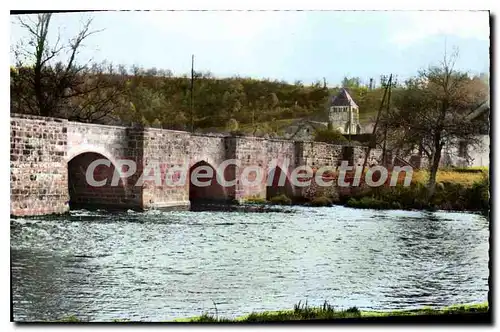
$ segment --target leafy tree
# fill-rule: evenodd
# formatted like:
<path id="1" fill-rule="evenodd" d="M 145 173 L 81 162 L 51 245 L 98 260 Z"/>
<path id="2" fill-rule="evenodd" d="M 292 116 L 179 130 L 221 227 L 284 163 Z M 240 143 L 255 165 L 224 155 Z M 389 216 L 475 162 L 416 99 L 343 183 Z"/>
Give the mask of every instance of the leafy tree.
<path id="1" fill-rule="evenodd" d="M 344 77 L 344 79 L 342 81 L 342 87 L 347 88 L 359 88 L 361 85 L 361 81 L 359 77 Z"/>
<path id="2" fill-rule="evenodd" d="M 464 140 L 475 143 L 478 130 L 466 116 L 487 96 L 487 89 L 476 86 L 479 80 L 471 79 L 468 74 L 454 69 L 454 65 L 458 55 L 458 50 L 449 57 L 445 55 L 441 64 L 431 66 L 406 82 L 404 89 L 399 90 L 394 96 L 396 109 L 390 112 L 386 120 L 390 129 L 400 134 L 397 139 L 399 147 L 412 149 L 416 148 L 423 152 L 429 159 L 429 175 L 428 187 L 429 199 L 433 196 L 435 191 L 436 177 L 444 146 L 457 144 L 458 140 Z"/>

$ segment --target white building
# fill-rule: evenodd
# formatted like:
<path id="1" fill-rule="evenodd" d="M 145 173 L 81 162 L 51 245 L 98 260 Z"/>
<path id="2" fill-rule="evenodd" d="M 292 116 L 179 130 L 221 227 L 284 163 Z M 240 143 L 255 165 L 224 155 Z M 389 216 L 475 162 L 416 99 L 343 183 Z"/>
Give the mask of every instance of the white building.
<path id="1" fill-rule="evenodd" d="M 462 140 L 453 145 L 445 146 L 443 149 L 443 155 L 441 163 L 442 166 L 469 167 L 475 167 L 479 166 L 484 167 L 489 167 L 490 143 L 489 128 L 490 130 L 489 119 L 490 106 L 489 99 L 468 115 L 468 119 L 473 123 L 471 124 L 478 127 L 478 134 L 473 142 Z"/>

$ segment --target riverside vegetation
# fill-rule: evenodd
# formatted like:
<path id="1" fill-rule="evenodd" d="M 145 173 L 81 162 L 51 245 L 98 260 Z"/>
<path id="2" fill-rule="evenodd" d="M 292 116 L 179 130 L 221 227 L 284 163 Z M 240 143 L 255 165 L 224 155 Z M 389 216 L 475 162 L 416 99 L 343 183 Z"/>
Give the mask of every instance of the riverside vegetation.
<path id="1" fill-rule="evenodd" d="M 429 172 L 421 170 L 414 173 L 410 186 L 406 187 L 403 186 L 371 188 L 345 200 L 344 201 L 347 206 L 359 208 L 391 209 L 433 209 L 463 211 L 479 211 L 487 213 L 490 207 L 490 198 L 489 189 L 490 187 L 488 169 L 485 168 L 481 169 L 472 169 L 440 170 L 437 174 L 437 179 L 436 192 L 429 201 L 428 196 L 428 190 L 426 184 L 428 180 Z"/>
<path id="2" fill-rule="evenodd" d="M 458 168 L 440 170 L 437 175 L 437 189 L 435 194 L 429 202 L 426 184 L 428 180 L 428 172 L 424 170 L 415 171 L 410 186 L 402 186 L 403 176 L 395 187 L 383 186 L 375 188 L 364 187 L 351 191 L 349 195 L 343 195 L 336 192 L 331 187 L 323 188 L 314 188 L 313 192 L 300 201 L 294 201 L 283 193 L 267 200 L 256 197 L 249 198 L 245 203 L 254 204 L 264 204 L 289 205 L 293 203 L 298 203 L 313 206 L 330 206 L 334 204 L 340 204 L 356 208 L 383 209 L 433 209 L 463 211 L 478 211 L 488 213 L 490 206 L 490 195 L 489 190 L 490 186 L 488 168 Z"/>
<path id="3" fill-rule="evenodd" d="M 362 320 L 363 318 L 372 320 L 394 317 L 409 317 L 428 316 L 445 317 L 452 319 L 458 315 L 464 315 L 485 314 L 489 312 L 489 308 L 488 303 L 454 305 L 442 308 L 436 309 L 429 307 L 424 307 L 419 309 L 407 310 L 381 311 L 362 311 L 355 307 L 344 309 L 337 309 L 332 305 L 325 301 L 323 305 L 318 307 L 312 307 L 305 303 L 300 302 L 294 306 L 293 310 L 254 312 L 248 315 L 235 318 L 226 318 L 206 313 L 202 314 L 201 316 L 174 320 L 173 322 L 196 323 L 264 323 L 294 321 L 312 321 L 317 320 L 326 321 L 341 321 L 345 319 L 357 319 Z M 74 323 L 87 322 L 75 316 L 69 316 L 57 321 L 58 322 Z M 131 322 L 127 319 L 116 319 L 112 322 Z"/>

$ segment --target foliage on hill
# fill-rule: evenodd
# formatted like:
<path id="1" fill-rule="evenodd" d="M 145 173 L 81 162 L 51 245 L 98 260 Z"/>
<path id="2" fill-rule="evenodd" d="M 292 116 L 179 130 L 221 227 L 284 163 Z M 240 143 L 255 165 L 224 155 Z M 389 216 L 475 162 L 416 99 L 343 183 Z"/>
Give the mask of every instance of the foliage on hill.
<path id="1" fill-rule="evenodd" d="M 346 142 L 347 140 L 339 131 L 331 129 L 319 129 L 315 132 L 314 139 L 315 141 L 333 144 L 337 144 L 339 143 Z"/>
<path id="2" fill-rule="evenodd" d="M 135 67 L 128 69 L 122 65 L 115 65 L 104 62 L 79 69 L 77 74 L 72 73 L 71 82 L 65 82 L 56 68 L 58 64 L 44 68 L 44 78 L 36 89 L 32 83 L 35 72 L 32 67 L 21 64 L 10 67 L 11 112 L 66 118 L 75 121 L 109 124 L 131 125 L 136 124 L 168 129 L 191 130 L 191 119 L 194 131 L 226 131 L 236 127 L 247 134 L 279 136 L 283 134 L 283 129 L 295 119 L 311 117 L 326 119 L 328 98 L 337 93 L 339 88 L 329 88 L 317 82 L 307 86 L 298 81 L 291 84 L 283 81 L 237 77 L 223 78 L 215 78 L 211 73 L 196 73 L 194 82 L 191 115 L 191 79 L 185 75 L 178 77 L 172 76 L 171 70 L 146 69 Z M 381 98 L 382 89 L 371 90 L 363 86 L 350 86 L 349 91 L 360 107 L 361 119 L 370 120 Z M 45 97 L 40 104 L 37 98 L 37 89 Z M 54 84 L 59 80 L 61 87 L 54 91 Z"/>
<path id="3" fill-rule="evenodd" d="M 194 83 L 193 94 L 193 129 L 216 128 L 224 127 L 230 121 L 236 121 L 242 128 L 249 127 L 253 130 L 263 130 L 267 132 L 277 132 L 276 128 L 263 128 L 265 123 L 272 124 L 279 120 L 326 115 L 327 110 L 326 105 L 329 97 L 339 89 L 322 87 L 318 82 L 307 86 L 299 82 L 292 84 L 281 81 L 235 77 L 219 79 L 214 77 L 209 73 L 199 73 Z M 50 116 L 70 118 L 78 121 L 123 124 L 127 125 L 137 123 L 147 126 L 160 126 L 167 129 L 179 129 L 189 130 L 191 125 L 191 101 L 190 78 L 186 76 L 180 77 L 170 76 L 169 71 L 159 71 L 153 68 L 147 70 L 135 68 L 128 72 L 123 66 L 114 67 L 104 63 L 82 73 L 77 85 L 82 85 L 93 80 L 97 77 L 107 84 L 101 84 L 101 94 L 106 97 L 107 111 L 105 117 L 96 119 L 74 116 L 80 110 L 86 110 L 87 98 L 74 98 L 61 109 L 54 110 Z M 29 107 L 26 101 L 32 99 L 29 94 L 35 94 L 26 83 L 28 79 L 22 76 L 30 76 L 30 68 L 11 68 L 11 112 L 37 114 L 36 109 Z M 365 87 L 350 87 L 350 92 L 360 107 L 361 114 L 373 114 L 382 93 L 380 89 L 370 91 Z M 105 101 L 94 100 L 97 107 Z M 48 94 L 51 87 L 46 86 Z"/>

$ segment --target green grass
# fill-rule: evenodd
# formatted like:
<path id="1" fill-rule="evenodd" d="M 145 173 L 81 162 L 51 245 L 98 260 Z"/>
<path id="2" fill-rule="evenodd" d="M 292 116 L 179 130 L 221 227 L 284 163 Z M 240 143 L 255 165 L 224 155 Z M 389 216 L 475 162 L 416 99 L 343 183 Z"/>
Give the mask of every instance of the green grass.
<path id="1" fill-rule="evenodd" d="M 56 322 L 73 323 L 82 322 L 82 320 L 73 315 L 62 318 Z"/>
<path id="2" fill-rule="evenodd" d="M 389 317 L 406 316 L 432 315 L 439 316 L 480 313 L 487 313 L 489 309 L 487 302 L 476 304 L 461 304 L 435 309 L 428 307 L 424 307 L 419 309 L 407 310 L 383 311 L 362 311 L 355 307 L 344 309 L 339 309 L 330 304 L 326 301 L 320 307 L 310 307 L 306 301 L 297 303 L 291 310 L 269 311 L 253 313 L 232 319 L 206 313 L 196 317 L 182 318 L 171 321 L 172 322 L 207 323 L 254 323 L 277 322 L 293 321 L 316 320 L 337 320 L 353 318 Z M 61 323 L 84 323 L 86 321 L 73 315 L 54 321 Z M 124 323 L 131 321 L 127 319 L 114 319 L 112 322 Z"/>
<path id="3" fill-rule="evenodd" d="M 213 316 L 205 313 L 201 316 L 197 317 L 176 320 L 176 322 L 194 322 L 198 323 L 203 322 L 217 323 L 222 322 L 256 323 L 307 320 L 333 320 L 353 318 L 387 317 L 404 316 L 435 315 L 453 315 L 469 313 L 484 313 L 488 312 L 488 303 L 455 305 L 438 309 L 427 307 L 411 310 L 381 311 L 361 311 L 355 307 L 340 310 L 325 301 L 323 305 L 319 307 L 309 307 L 306 301 L 305 303 L 300 302 L 294 306 L 293 310 L 271 311 L 255 313 L 231 319 Z"/>
<path id="4" fill-rule="evenodd" d="M 487 173 L 489 172 L 489 167 L 485 166 L 472 166 L 470 167 L 462 167 L 446 168 L 440 169 L 443 171 L 447 171 L 463 173 L 478 173 L 482 172 Z"/>
<path id="5" fill-rule="evenodd" d="M 256 196 L 253 196 L 245 198 L 243 202 L 246 204 L 267 204 L 267 200 L 264 198 Z"/>

